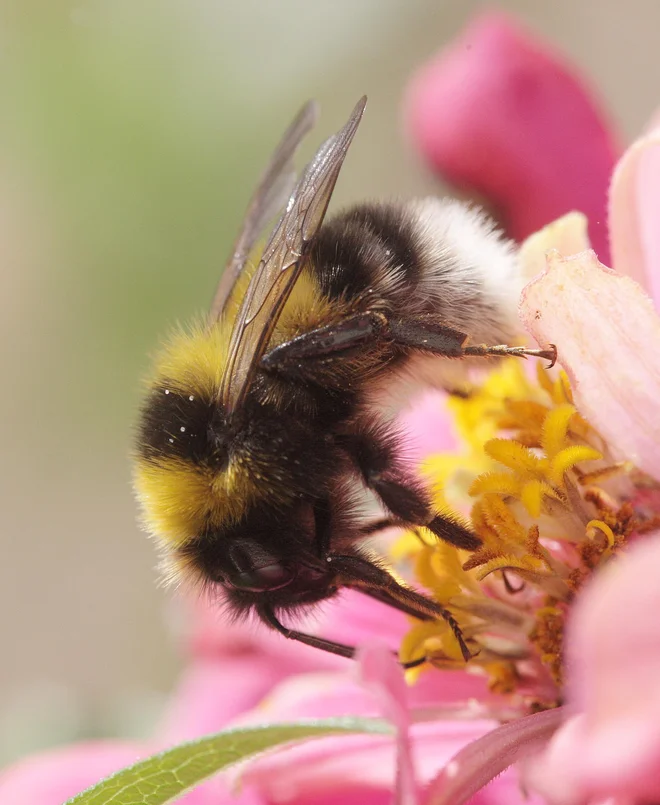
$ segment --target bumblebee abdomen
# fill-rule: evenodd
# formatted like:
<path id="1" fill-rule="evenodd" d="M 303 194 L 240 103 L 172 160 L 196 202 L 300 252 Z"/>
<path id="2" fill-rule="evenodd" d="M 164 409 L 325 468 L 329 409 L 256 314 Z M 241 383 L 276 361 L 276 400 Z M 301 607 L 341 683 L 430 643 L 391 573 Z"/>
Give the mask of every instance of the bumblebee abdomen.
<path id="1" fill-rule="evenodd" d="M 448 326 L 462 331 L 475 340 L 499 343 L 512 335 L 516 318 L 514 285 L 520 286 L 516 254 L 512 243 L 503 237 L 494 224 L 481 210 L 451 199 L 429 198 L 404 202 L 397 201 L 359 205 L 330 220 L 319 233 L 312 255 L 315 276 L 323 295 L 332 300 L 360 300 L 361 308 L 382 309 L 401 317 L 434 314 Z"/>

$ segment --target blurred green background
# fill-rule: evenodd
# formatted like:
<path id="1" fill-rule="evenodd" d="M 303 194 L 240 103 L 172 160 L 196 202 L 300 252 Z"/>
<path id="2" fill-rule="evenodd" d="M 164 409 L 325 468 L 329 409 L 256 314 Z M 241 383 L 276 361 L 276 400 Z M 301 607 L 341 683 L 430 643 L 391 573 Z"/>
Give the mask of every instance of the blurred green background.
<path id="1" fill-rule="evenodd" d="M 399 109 L 402 90 L 415 67 L 448 41 L 483 4 L 466 0 L 340 0 L 331 3 L 296 0 L 117 0 L 72 5 L 53 0 L 0 3 L 0 298 L 3 357 L 0 564 L 0 762 L 50 743 L 93 734 L 146 733 L 177 673 L 178 658 L 166 624 L 167 594 L 156 587 L 155 550 L 138 528 L 130 483 L 130 435 L 148 355 L 171 324 L 205 309 L 255 181 L 281 131 L 304 99 L 315 96 L 324 110 L 315 143 L 342 124 L 357 98 L 367 92 L 370 106 L 335 194 L 338 202 L 390 193 L 407 194 L 441 190 L 402 142 Z M 660 7 L 654 0 L 556 0 L 552 3 L 508 0 L 498 6 L 515 13 L 563 49 L 590 75 L 628 136 L 634 136 L 660 100 L 657 49 Z"/>

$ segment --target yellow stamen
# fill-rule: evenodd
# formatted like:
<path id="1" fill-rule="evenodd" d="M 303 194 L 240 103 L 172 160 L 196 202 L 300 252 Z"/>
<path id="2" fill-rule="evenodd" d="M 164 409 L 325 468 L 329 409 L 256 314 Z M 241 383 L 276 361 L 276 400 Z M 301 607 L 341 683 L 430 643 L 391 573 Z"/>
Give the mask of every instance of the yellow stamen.
<path id="1" fill-rule="evenodd" d="M 653 513 L 640 523 L 631 504 L 619 501 L 621 475 L 630 489 L 640 474 L 628 463 L 593 467 L 608 454 L 607 445 L 575 408 L 568 379 L 562 371 L 552 375 L 538 364 L 536 384 L 531 381 L 517 362 L 505 361 L 465 400 L 453 397 L 449 405 L 466 446 L 464 454 L 432 456 L 424 464 L 438 510 L 470 510 L 472 528 L 482 541 L 482 548 L 470 554 L 439 542 L 425 529 L 404 534 L 392 552 L 397 559 L 413 560 L 417 580 L 454 615 L 473 654 L 471 662 L 489 676 L 492 691 L 514 693 L 522 683 L 529 687 L 529 675 L 553 679 L 557 686 L 556 698 L 548 697 L 547 686 L 541 698 L 528 700 L 530 711 L 555 706 L 561 699 L 563 633 L 567 610 L 574 595 L 594 569 L 624 546 L 630 534 L 657 520 Z M 436 667 L 464 668 L 458 643 L 445 622 L 415 622 L 400 648 L 404 662 L 427 656 Z M 407 672 L 411 680 L 429 666 L 425 665 Z"/>

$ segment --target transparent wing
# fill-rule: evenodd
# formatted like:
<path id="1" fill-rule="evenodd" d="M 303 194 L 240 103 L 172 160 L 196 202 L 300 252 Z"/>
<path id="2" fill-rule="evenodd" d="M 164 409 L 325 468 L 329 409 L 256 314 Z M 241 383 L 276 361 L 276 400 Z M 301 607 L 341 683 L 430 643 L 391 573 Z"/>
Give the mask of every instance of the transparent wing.
<path id="1" fill-rule="evenodd" d="M 366 96 L 357 103 L 344 127 L 324 143 L 303 173 L 290 198 L 284 213 L 266 245 L 258 267 L 251 280 L 234 324 L 230 340 L 227 363 L 221 384 L 220 398 L 228 412 L 235 410 L 243 402 L 260 360 L 265 351 L 279 316 L 301 271 L 310 246 L 321 225 L 344 159 L 356 132 L 366 105 Z"/>
<path id="2" fill-rule="evenodd" d="M 215 322 L 220 316 L 249 255 L 255 246 L 265 226 L 282 208 L 294 188 L 296 177 L 292 161 L 299 144 L 314 125 L 318 116 L 318 105 L 313 101 L 309 101 L 301 109 L 284 134 L 267 167 L 249 203 L 241 229 L 214 296 L 209 315 L 209 322 Z"/>

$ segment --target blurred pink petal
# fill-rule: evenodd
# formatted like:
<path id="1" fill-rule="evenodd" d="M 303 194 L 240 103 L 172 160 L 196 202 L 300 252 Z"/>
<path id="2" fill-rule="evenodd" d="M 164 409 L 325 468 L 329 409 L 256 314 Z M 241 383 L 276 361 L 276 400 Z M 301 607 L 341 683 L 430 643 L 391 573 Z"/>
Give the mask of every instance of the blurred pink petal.
<path id="1" fill-rule="evenodd" d="M 511 236 L 520 240 L 571 209 L 581 210 L 589 217 L 591 242 L 604 261 L 608 259 L 606 199 L 610 176 L 620 149 L 598 104 L 568 63 L 546 45 L 502 14 L 491 13 L 478 16 L 452 45 L 419 70 L 409 86 L 405 104 L 405 122 L 414 145 L 441 175 L 457 186 L 482 194 L 503 220 Z"/>
<path id="2" fill-rule="evenodd" d="M 568 691 L 572 706 L 583 714 L 572 719 L 557 735 L 544 755 L 533 764 L 528 775 L 531 783 L 553 803 L 568 805 L 614 797 L 633 802 L 660 801 L 660 624 L 660 586 L 657 581 L 660 564 L 660 535 L 656 533 L 641 539 L 597 576 L 576 602 L 569 628 L 567 647 L 567 665 L 571 673 Z"/>
<path id="3" fill-rule="evenodd" d="M 253 709 L 285 676 L 280 665 L 250 656 L 220 660 L 201 659 L 192 661 L 186 668 L 169 702 L 158 732 L 159 743 L 164 746 L 220 731 L 243 713 Z"/>
<path id="4" fill-rule="evenodd" d="M 382 716 L 392 724 L 396 731 L 396 760 L 395 801 L 396 805 L 416 805 L 415 775 L 410 740 L 410 717 L 407 705 L 406 684 L 402 668 L 389 649 L 380 645 L 368 645 L 361 649 L 357 656 L 358 670 L 362 683 L 378 702 Z"/>
<path id="5" fill-rule="evenodd" d="M 465 746 L 445 765 L 442 771 L 431 783 L 426 792 L 426 805 L 463 805 L 475 794 L 509 767 L 534 752 L 549 739 L 563 720 L 563 711 L 559 708 L 528 716 L 500 726 Z"/>
<path id="6" fill-rule="evenodd" d="M 285 638 L 256 619 L 236 620 L 227 611 L 221 598 L 214 600 L 191 591 L 177 601 L 176 615 L 179 621 L 180 638 L 184 651 L 194 658 L 222 661 L 236 657 L 251 657 L 254 663 L 265 663 L 278 670 L 280 677 L 309 670 L 341 668 L 347 668 L 346 660 Z M 309 617 L 296 622 L 298 626 L 314 630 L 319 628 L 319 622 L 324 623 L 325 603 Z"/>
<path id="7" fill-rule="evenodd" d="M 431 392 L 421 395 L 413 405 L 400 416 L 399 422 L 407 436 L 406 445 L 406 456 L 416 468 L 421 464 L 422 460 L 432 454 L 455 451 L 458 447 L 459 441 L 454 429 L 453 420 L 446 408 L 446 396 L 439 392 Z"/>
<path id="8" fill-rule="evenodd" d="M 4 805 L 61 805 L 72 797 L 117 771 L 151 755 L 156 751 L 154 746 L 124 742 L 99 741 L 76 745 L 43 753 L 17 763 L 0 773 L 0 802 Z M 245 790 L 238 796 L 232 793 L 223 779 L 217 777 L 184 795 L 177 801 L 184 805 L 263 805 L 263 800 L 252 790 Z"/>
<path id="9" fill-rule="evenodd" d="M 648 289 L 658 305 L 660 305 L 660 229 L 657 224 L 657 218 L 660 207 L 660 128 L 656 128 L 637 141 L 627 150 L 615 169 L 610 192 L 610 208 L 609 213 L 613 264 L 617 270 L 628 275 Z"/>
<path id="10" fill-rule="evenodd" d="M 660 396 L 660 321 L 650 300 L 638 285 L 629 278 L 617 274 L 599 263 L 594 253 L 588 251 L 565 260 L 556 251 L 548 256 L 548 271 L 524 288 L 520 310 L 523 323 L 539 344 L 557 344 L 559 362 L 568 373 L 578 409 L 601 434 L 618 457 L 631 461 L 654 477 L 660 478 L 660 418 L 657 413 Z"/>
<path id="11" fill-rule="evenodd" d="M 457 681 L 460 686 L 473 682 L 466 673 L 424 674 L 413 688 L 405 685 L 401 671 L 386 648 L 368 649 L 362 655 L 362 684 L 346 675 L 325 673 L 307 674 L 283 682 L 264 703 L 243 720 L 247 722 L 340 716 L 349 714 L 367 716 L 383 715 L 398 727 L 398 753 L 393 736 L 367 735 L 326 738 L 259 759 L 242 772 L 242 780 L 255 786 L 268 801 L 313 802 L 353 802 L 358 795 L 367 803 L 391 803 L 397 757 L 405 764 L 400 768 L 405 780 L 409 780 L 410 770 L 409 752 L 412 747 L 417 773 L 417 787 L 431 779 L 446 760 L 466 744 L 493 728 L 494 722 L 482 719 L 470 721 L 451 720 L 451 708 L 440 711 L 443 697 L 450 698 L 453 684 Z M 409 721 L 422 714 L 435 720 L 407 726 Z M 408 783 L 403 786 L 409 801 L 417 789 Z M 500 800 L 486 798 L 483 803 L 517 802 L 509 796 Z M 509 793 L 514 787 L 511 775 L 501 783 Z M 485 684 L 479 679 L 481 694 L 474 686 L 475 695 L 487 697 Z M 464 717 L 469 717 L 469 708 L 465 708 Z"/>
<path id="12" fill-rule="evenodd" d="M 11 766 L 0 773 L 0 802 L 4 805 L 60 805 L 73 796 L 123 767 L 134 763 L 150 754 L 150 748 L 143 745 L 108 741 L 82 744 L 70 748 L 58 749 L 30 757 Z"/>
<path id="13" fill-rule="evenodd" d="M 323 739 L 261 758 L 242 773 L 242 780 L 254 786 L 268 802 L 317 803 L 323 794 L 331 803 L 333 794 L 341 804 L 356 792 L 361 792 L 365 803 L 385 803 L 391 805 L 395 778 L 396 749 L 392 736 L 346 736 Z M 439 722 L 413 725 L 410 732 L 418 777 L 418 785 L 424 785 L 436 774 L 438 769 L 463 746 L 493 727 L 492 722 Z"/>

